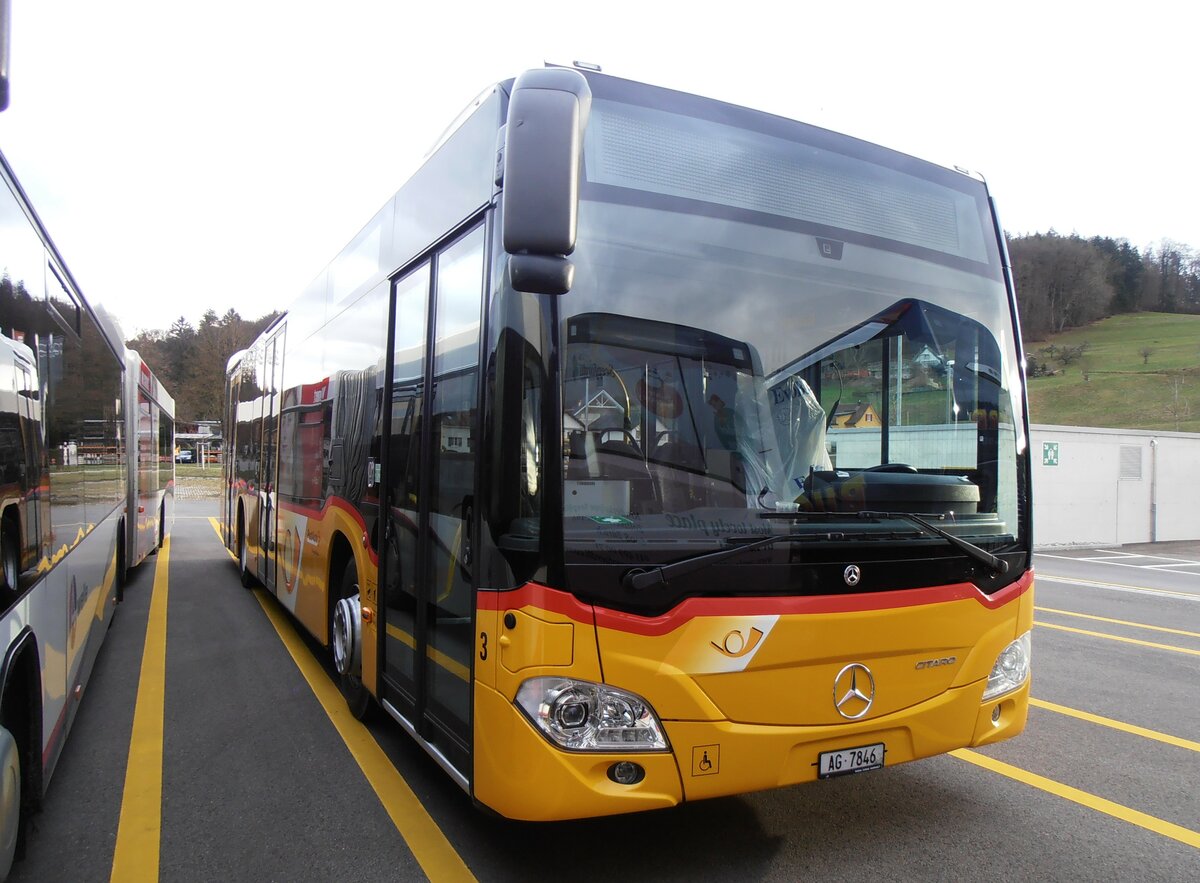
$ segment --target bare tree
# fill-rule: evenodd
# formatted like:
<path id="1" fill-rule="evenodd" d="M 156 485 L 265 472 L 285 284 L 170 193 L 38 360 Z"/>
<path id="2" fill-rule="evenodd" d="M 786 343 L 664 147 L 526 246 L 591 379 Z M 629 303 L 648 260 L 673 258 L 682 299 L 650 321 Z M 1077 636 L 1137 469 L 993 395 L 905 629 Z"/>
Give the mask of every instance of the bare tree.
<path id="1" fill-rule="evenodd" d="M 1173 389 L 1172 399 L 1167 405 L 1167 412 L 1174 419 L 1176 432 L 1180 429 L 1181 422 L 1190 418 L 1191 414 L 1190 402 L 1181 394 L 1181 389 L 1185 382 L 1185 376 L 1176 374 L 1169 378 Z"/>
<path id="2" fill-rule="evenodd" d="M 1114 297 L 1112 261 L 1099 247 L 1076 236 L 1062 237 L 1052 232 L 1009 241 L 1023 326 L 1032 340 L 1091 322 L 1110 314 Z"/>

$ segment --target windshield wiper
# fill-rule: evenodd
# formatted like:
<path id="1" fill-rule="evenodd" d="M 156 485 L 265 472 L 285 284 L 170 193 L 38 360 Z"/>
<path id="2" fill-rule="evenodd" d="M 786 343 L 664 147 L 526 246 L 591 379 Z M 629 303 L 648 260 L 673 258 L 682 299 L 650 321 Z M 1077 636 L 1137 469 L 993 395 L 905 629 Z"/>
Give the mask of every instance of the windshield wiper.
<path id="1" fill-rule="evenodd" d="M 1005 574 L 1009 568 L 1008 562 L 967 541 L 960 538 L 928 522 L 925 518 L 945 518 L 944 514 L 920 516 L 911 513 L 867 510 L 849 513 L 825 512 L 768 512 L 759 514 L 764 518 L 799 521 L 818 520 L 844 520 L 850 518 L 886 520 L 905 520 L 945 540 L 968 557 L 990 568 L 998 574 Z M 779 534 L 714 552 L 704 553 L 669 564 L 650 568 L 634 568 L 626 572 L 622 578 L 622 586 L 627 590 L 642 590 L 657 584 L 667 584 L 671 578 L 687 574 L 737 555 L 782 541 L 814 540 L 813 534 Z"/>
<path id="2" fill-rule="evenodd" d="M 867 511 L 852 513 L 861 519 L 887 519 L 906 520 L 944 539 L 968 557 L 990 568 L 997 574 L 1005 574 L 1009 568 L 1008 562 L 967 541 L 944 530 L 928 522 L 924 517 L 905 512 L 883 511 Z M 946 518 L 940 514 L 926 517 Z"/>
<path id="3" fill-rule="evenodd" d="M 787 540 L 812 540 L 811 534 L 780 534 L 714 552 L 704 553 L 669 564 L 650 568 L 634 568 L 625 573 L 622 579 L 622 587 L 628 590 L 642 590 L 657 584 L 666 584 L 672 578 L 696 571 L 709 565 L 746 552 Z"/>

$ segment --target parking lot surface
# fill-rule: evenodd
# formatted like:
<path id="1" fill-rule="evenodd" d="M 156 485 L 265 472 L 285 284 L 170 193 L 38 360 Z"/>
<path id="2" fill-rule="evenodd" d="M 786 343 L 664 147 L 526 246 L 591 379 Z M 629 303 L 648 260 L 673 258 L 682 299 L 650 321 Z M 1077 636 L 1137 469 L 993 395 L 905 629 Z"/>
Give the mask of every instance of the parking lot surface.
<path id="1" fill-rule="evenodd" d="M 163 552 L 137 570 L 125 594 L 23 860 L 10 875 L 16 881 L 161 880 L 602 880 L 631 876 L 643 880 L 962 880 L 1200 880 L 1200 543 L 1047 552 L 1036 556 L 1033 704 L 1027 731 L 1013 741 L 855 776 L 632 816 L 540 825 L 507 822 L 482 813 L 391 720 L 381 719 L 364 728 L 343 712 L 320 648 L 300 636 L 270 597 L 241 588 L 234 564 L 216 536 L 214 500 L 181 500 L 172 536 Z M 137 710 L 153 690 L 151 640 L 162 629 L 160 728 L 148 730 Z"/>

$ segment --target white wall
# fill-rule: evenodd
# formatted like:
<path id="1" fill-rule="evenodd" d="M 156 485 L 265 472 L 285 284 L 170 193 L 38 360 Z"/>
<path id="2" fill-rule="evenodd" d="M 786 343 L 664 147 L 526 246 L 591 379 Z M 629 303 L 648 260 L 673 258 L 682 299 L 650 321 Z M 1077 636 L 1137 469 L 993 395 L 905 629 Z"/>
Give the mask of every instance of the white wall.
<path id="1" fill-rule="evenodd" d="M 1107 545 L 1156 541 L 1200 539 L 1200 507 L 1196 492 L 1200 487 L 1200 434 L 1104 429 L 1042 425 L 1032 425 L 1031 446 L 1034 504 L 1034 546 Z M 1047 443 L 1058 446 L 1057 466 L 1044 462 Z"/>

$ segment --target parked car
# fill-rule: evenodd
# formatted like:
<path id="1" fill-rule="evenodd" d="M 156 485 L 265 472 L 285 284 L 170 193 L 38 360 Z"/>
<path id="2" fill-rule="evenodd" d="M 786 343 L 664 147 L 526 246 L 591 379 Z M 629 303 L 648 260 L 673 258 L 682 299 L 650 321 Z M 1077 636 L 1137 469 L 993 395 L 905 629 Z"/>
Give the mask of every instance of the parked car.
<path id="1" fill-rule="evenodd" d="M 191 464 L 194 460 L 194 451 L 184 449 L 176 453 L 175 458 L 175 463 L 186 463 Z"/>

